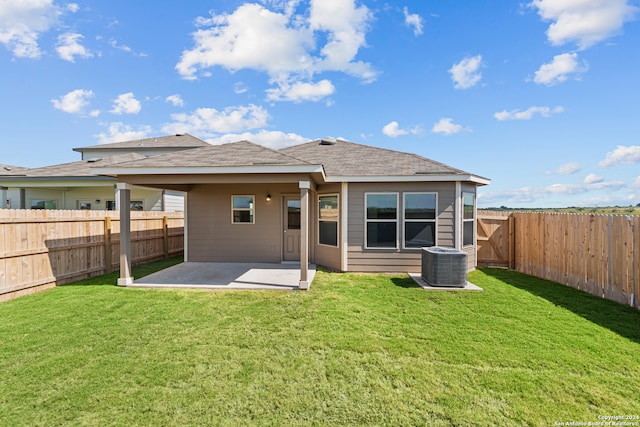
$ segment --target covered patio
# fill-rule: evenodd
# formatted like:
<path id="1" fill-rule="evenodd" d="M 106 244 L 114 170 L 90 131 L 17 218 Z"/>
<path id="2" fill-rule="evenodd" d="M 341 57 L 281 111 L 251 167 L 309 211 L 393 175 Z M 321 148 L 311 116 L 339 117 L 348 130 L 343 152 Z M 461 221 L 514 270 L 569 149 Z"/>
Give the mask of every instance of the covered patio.
<path id="1" fill-rule="evenodd" d="M 208 262 L 185 262 L 133 281 L 128 287 L 159 288 L 188 288 L 218 290 L 230 289 L 253 290 L 300 290 L 300 269 L 298 263 L 230 263 Z M 316 269 L 315 265 L 311 264 L 308 267 L 308 280 L 310 284 L 315 276 Z"/>

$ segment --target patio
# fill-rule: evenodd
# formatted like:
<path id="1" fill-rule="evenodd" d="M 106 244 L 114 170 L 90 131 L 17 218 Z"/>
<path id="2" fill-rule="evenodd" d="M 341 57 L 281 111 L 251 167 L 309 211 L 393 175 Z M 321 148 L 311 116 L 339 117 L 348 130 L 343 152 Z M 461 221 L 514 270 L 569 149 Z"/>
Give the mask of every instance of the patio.
<path id="1" fill-rule="evenodd" d="M 133 284 L 125 285 L 129 287 L 162 288 L 230 289 L 255 290 L 299 290 L 300 274 L 299 263 L 232 263 L 186 262 L 135 280 Z M 316 271 L 316 266 L 310 263 L 308 272 L 309 284 L 313 281 Z"/>

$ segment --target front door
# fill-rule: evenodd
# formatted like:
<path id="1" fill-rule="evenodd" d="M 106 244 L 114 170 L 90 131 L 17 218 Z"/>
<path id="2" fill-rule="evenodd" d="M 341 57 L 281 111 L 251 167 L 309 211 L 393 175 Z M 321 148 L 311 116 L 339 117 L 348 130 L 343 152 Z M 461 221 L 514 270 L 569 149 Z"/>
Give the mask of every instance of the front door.
<path id="1" fill-rule="evenodd" d="M 286 261 L 295 261 L 300 260 L 300 246 L 301 234 L 300 230 L 301 218 L 301 203 L 299 198 L 295 197 L 284 197 L 284 225 L 283 248 L 283 259 Z"/>

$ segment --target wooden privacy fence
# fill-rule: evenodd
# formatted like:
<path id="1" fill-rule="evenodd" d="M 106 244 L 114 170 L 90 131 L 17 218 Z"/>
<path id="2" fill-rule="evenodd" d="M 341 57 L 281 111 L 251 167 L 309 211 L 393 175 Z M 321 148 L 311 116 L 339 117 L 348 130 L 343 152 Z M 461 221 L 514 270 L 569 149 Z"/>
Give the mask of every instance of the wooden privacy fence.
<path id="1" fill-rule="evenodd" d="M 483 265 L 503 265 L 524 273 L 561 283 L 595 295 L 639 308 L 640 286 L 640 216 L 571 214 L 528 212 L 516 212 L 510 213 L 481 211 L 478 215 L 478 264 Z"/>
<path id="2" fill-rule="evenodd" d="M 119 233 L 120 227 L 119 212 L 113 211 L 12 210 L 0 209 L 0 301 L 89 277 L 111 272 L 119 268 Z M 184 220 L 182 212 L 131 212 L 132 263 L 138 264 L 183 253 L 184 241 Z"/>

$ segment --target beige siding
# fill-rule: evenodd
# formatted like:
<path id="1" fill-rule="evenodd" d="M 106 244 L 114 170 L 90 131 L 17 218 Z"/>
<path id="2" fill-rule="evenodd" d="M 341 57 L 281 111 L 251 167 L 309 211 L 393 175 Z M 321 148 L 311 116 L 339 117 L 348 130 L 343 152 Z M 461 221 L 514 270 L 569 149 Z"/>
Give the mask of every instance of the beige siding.
<path id="1" fill-rule="evenodd" d="M 364 209 L 365 193 L 376 192 L 399 192 L 400 204 L 402 204 L 402 192 L 434 192 L 438 193 L 437 234 L 437 245 L 442 246 L 453 247 L 455 239 L 454 223 L 455 201 L 455 183 L 450 183 L 349 183 L 348 262 L 349 270 L 363 272 L 369 271 L 398 272 L 419 272 L 421 267 L 421 251 L 417 249 L 402 249 L 402 219 L 400 218 L 398 233 L 400 239 L 399 248 L 394 250 L 372 249 L 365 249 L 365 214 Z"/>
<path id="2" fill-rule="evenodd" d="M 213 184 L 194 186 L 188 195 L 188 249 L 190 262 L 280 262 L 282 258 L 282 197 L 286 194 L 299 196 L 300 192 L 297 184 Z M 231 195 L 255 195 L 255 224 L 231 224 Z M 271 202 L 266 201 L 266 194 L 271 194 L 272 198 Z"/>
<path id="3" fill-rule="evenodd" d="M 318 204 L 318 196 L 322 195 L 333 194 L 340 195 L 341 189 L 340 184 L 326 184 L 318 187 L 313 199 L 314 205 L 312 211 L 314 214 L 312 220 L 313 233 L 314 237 L 313 243 L 315 255 L 315 263 L 333 270 L 341 270 L 341 241 L 342 243 L 341 228 L 339 224 L 338 228 L 338 247 L 333 247 L 319 244 L 319 225 L 317 212 Z"/>

